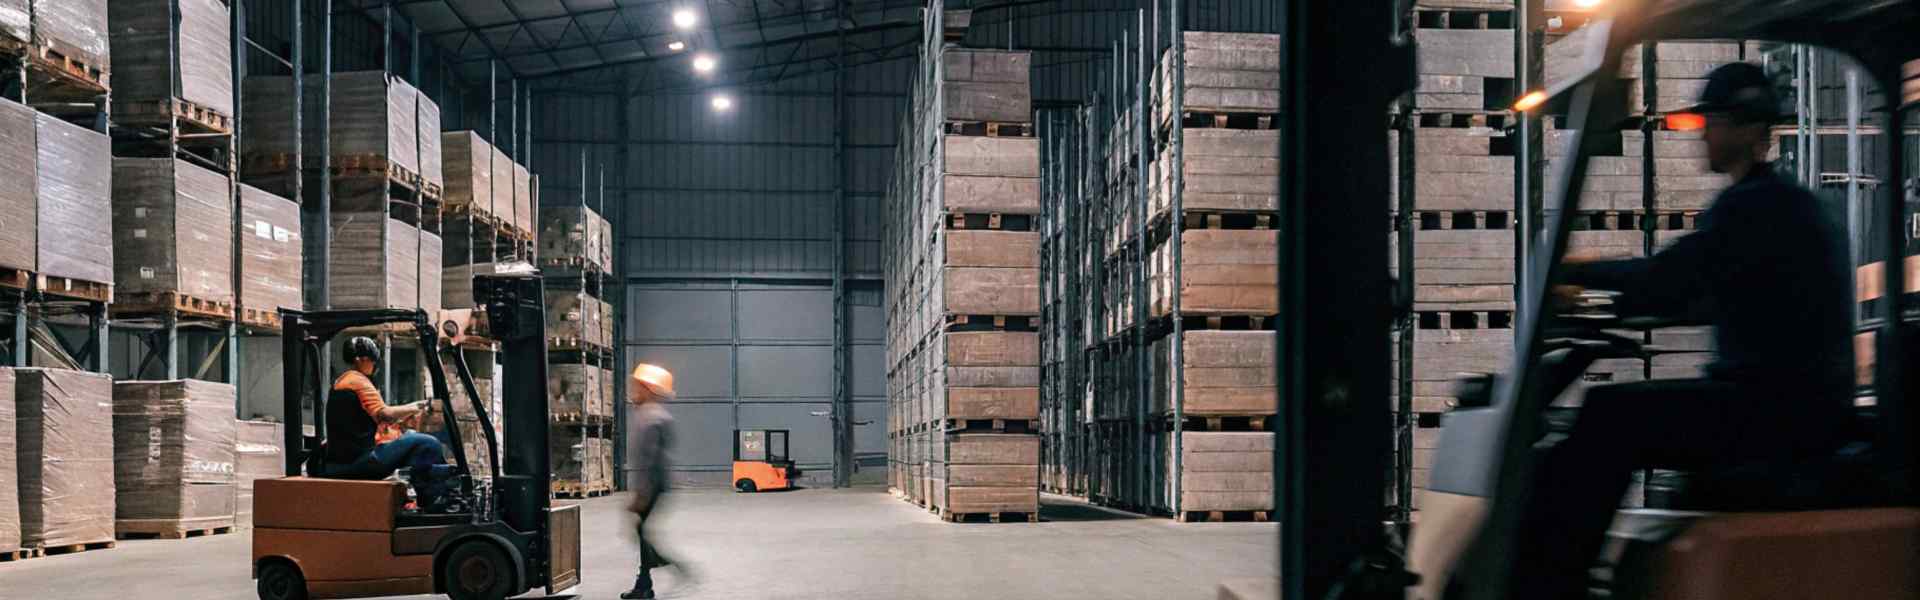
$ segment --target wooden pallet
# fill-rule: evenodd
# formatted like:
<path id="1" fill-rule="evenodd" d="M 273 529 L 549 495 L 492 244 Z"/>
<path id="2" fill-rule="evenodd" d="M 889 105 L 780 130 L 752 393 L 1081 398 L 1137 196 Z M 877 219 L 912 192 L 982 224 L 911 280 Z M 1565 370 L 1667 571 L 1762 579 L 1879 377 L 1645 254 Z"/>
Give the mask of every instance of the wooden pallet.
<path id="1" fill-rule="evenodd" d="M 1418 230 L 1509 230 L 1514 226 L 1509 211 L 1417 211 L 1414 215 Z"/>
<path id="2" fill-rule="evenodd" d="M 1022 433 L 1030 433 L 1038 431 L 1040 427 L 1040 421 L 1036 419 L 944 419 L 943 427 L 946 432 L 953 433 L 980 432 Z"/>
<path id="3" fill-rule="evenodd" d="M 1276 214 L 1259 212 L 1233 212 L 1186 210 L 1181 219 L 1183 230 L 1209 229 L 1218 230 L 1271 230 L 1277 228 L 1279 219 Z"/>
<path id="4" fill-rule="evenodd" d="M 939 509 L 938 514 L 943 521 L 954 523 L 978 523 L 982 522 L 1001 523 L 1024 522 L 1035 523 L 1039 522 L 1039 514 L 1035 512 L 1002 512 L 980 513 L 957 513 L 944 509 Z"/>
<path id="5" fill-rule="evenodd" d="M 182 133 L 195 134 L 232 134 L 234 119 L 211 108 L 178 98 L 159 100 L 115 100 L 113 108 L 113 118 L 118 123 L 154 126 L 167 128 L 171 119 L 179 119 Z"/>
<path id="6" fill-rule="evenodd" d="M 1479 112 L 1458 111 L 1454 112 L 1425 112 L 1417 114 L 1417 123 L 1419 127 L 1434 128 L 1481 128 L 1504 129 L 1511 119 L 1511 115 L 1505 112 Z"/>
<path id="7" fill-rule="evenodd" d="M 226 320 L 234 319 L 235 310 L 232 303 L 199 298 L 175 292 L 161 292 L 144 294 L 129 294 L 117 299 L 111 307 L 112 314 L 116 316 L 149 315 L 171 313 Z"/>
<path id="8" fill-rule="evenodd" d="M 44 274 L 36 274 L 35 279 L 35 289 L 44 294 L 66 298 L 110 303 L 113 299 L 113 285 L 109 284 Z"/>
<path id="9" fill-rule="evenodd" d="M 0 287 L 5 287 L 24 290 L 32 287 L 34 279 L 30 271 L 8 267 L 0 267 Z"/>
<path id="10" fill-rule="evenodd" d="M 592 498 L 603 497 L 610 494 L 610 490 L 596 487 L 584 487 L 580 488 L 572 488 L 564 490 L 557 490 L 553 492 L 553 497 L 563 499 L 571 499 L 578 500 Z"/>
<path id="11" fill-rule="evenodd" d="M 69 554 L 87 551 L 109 549 L 116 547 L 116 541 L 102 541 L 89 543 L 42 547 L 40 550 L 43 556 L 51 556 Z"/>
<path id="12" fill-rule="evenodd" d="M 1203 415 L 1183 414 L 1182 425 L 1183 431 L 1222 432 L 1256 432 L 1267 431 L 1268 422 L 1272 415 Z M 1163 415 L 1170 424 L 1172 415 L 1168 413 Z"/>
<path id="13" fill-rule="evenodd" d="M 329 169 L 332 175 L 338 177 L 373 176 L 384 176 L 390 182 L 410 191 L 420 189 L 424 181 L 420 174 L 402 166 L 387 156 L 375 154 L 335 155 L 330 162 Z"/>
<path id="14" fill-rule="evenodd" d="M 979 315 L 951 314 L 945 317 L 947 331 L 1037 331 L 1037 316 Z"/>
<path id="15" fill-rule="evenodd" d="M 1033 123 L 1025 123 L 974 121 L 948 121 L 945 130 L 948 135 L 999 137 L 1032 137 L 1034 133 Z"/>
<path id="16" fill-rule="evenodd" d="M 29 558 L 35 558 L 43 556 L 41 549 L 37 548 L 25 548 L 5 551 L 0 551 L 0 562 L 9 562 L 21 560 Z"/>
<path id="17" fill-rule="evenodd" d="M 1479 310 L 1477 311 L 1416 311 L 1417 329 L 1512 329 L 1514 315 L 1512 310 Z"/>
<path id="18" fill-rule="evenodd" d="M 231 533 L 234 529 L 232 517 L 197 519 L 124 519 L 116 521 L 116 538 L 121 540 L 138 539 L 182 539 Z"/>
<path id="19" fill-rule="evenodd" d="M 107 93 L 110 89 L 110 72 L 107 68 L 94 65 L 84 59 L 77 58 L 48 45 L 15 40 L 0 39 L 0 56 L 14 57 L 23 56 L 27 58 L 29 70 L 44 75 L 42 83 L 64 88 L 78 95 L 95 95 Z"/>
<path id="20" fill-rule="evenodd" d="M 549 337 L 547 346 L 549 351 L 574 351 L 596 355 L 608 352 L 607 347 L 587 342 L 580 338 L 572 337 Z"/>
<path id="21" fill-rule="evenodd" d="M 1181 320 L 1182 330 L 1259 331 L 1274 331 L 1278 319 L 1277 315 L 1260 316 L 1256 315 L 1183 315 Z"/>
<path id="22" fill-rule="evenodd" d="M 274 331 L 280 331 L 282 327 L 282 321 L 278 310 L 265 310 L 242 307 L 238 311 L 240 323 L 251 328 Z"/>
<path id="23" fill-rule="evenodd" d="M 1513 22 L 1511 9 L 1479 9 L 1444 7 L 1431 7 L 1415 5 L 1414 9 L 1417 27 L 1425 29 L 1510 29 Z"/>
<path id="24" fill-rule="evenodd" d="M 1183 523 L 1208 522 L 1269 522 L 1269 511 L 1259 510 L 1257 511 L 1184 511 L 1175 516 L 1175 521 Z"/>
<path id="25" fill-rule="evenodd" d="M 570 411 L 566 412 L 555 412 L 550 415 L 551 421 L 559 424 L 593 426 L 600 426 L 610 423 L 611 417 L 604 415 L 589 415 L 578 412 Z"/>
<path id="26" fill-rule="evenodd" d="M 1277 113 L 1256 113 L 1196 110 L 1197 111 L 1182 111 L 1182 127 L 1192 129 L 1227 129 L 1250 130 L 1270 130 L 1275 128 L 1282 122 Z"/>
<path id="27" fill-rule="evenodd" d="M 960 230 L 1034 231 L 1036 222 L 1034 215 L 1019 215 L 996 213 L 949 213 L 941 221 L 947 229 Z"/>

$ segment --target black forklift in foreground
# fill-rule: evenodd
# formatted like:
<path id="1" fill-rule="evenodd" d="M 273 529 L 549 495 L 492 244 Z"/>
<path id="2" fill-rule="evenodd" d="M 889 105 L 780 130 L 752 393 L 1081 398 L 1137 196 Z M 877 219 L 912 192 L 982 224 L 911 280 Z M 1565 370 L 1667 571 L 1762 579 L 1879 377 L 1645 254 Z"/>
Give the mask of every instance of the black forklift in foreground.
<path id="1" fill-rule="evenodd" d="M 1585 132 L 1618 127 L 1626 118 L 1627 83 L 1618 76 L 1623 50 L 1661 40 L 1762 40 L 1817 46 L 1847 55 L 1882 92 L 1886 131 L 1904 137 L 1920 97 L 1920 0 L 1599 0 L 1588 24 L 1587 61 L 1578 75 L 1520 100 L 1515 109 L 1561 113 L 1575 136 L 1556 188 L 1548 190 L 1545 227 L 1534 244 L 1521 299 L 1513 366 L 1502 376 L 1477 380 L 1445 418 L 1431 480 L 1404 554 L 1383 522 L 1384 482 L 1356 475 L 1388 471 L 1385 335 L 1352 335 L 1354 328 L 1385 333 L 1395 295 L 1387 282 L 1352 276 L 1387 268 L 1385 210 L 1385 151 L 1338 130 L 1342 117 L 1381 113 L 1393 98 L 1412 89 L 1412 45 L 1389 29 L 1406 6 L 1291 2 L 1288 15 L 1287 128 L 1284 169 L 1283 304 L 1292 307 L 1281 329 L 1283 394 L 1276 494 L 1284 518 L 1279 597 L 1417 600 L 1519 600 L 1508 587 L 1521 512 L 1531 487 L 1537 442 L 1549 432 L 1549 405 L 1573 380 L 1546 371 L 1604 359 L 1661 353 L 1620 332 L 1671 325 L 1606 315 L 1574 314 L 1549 301 L 1580 203 L 1588 160 L 1603 144 Z M 1920 364 L 1920 320 L 1914 313 L 1907 190 L 1910 145 L 1898 138 L 1875 145 L 1888 169 L 1870 218 L 1875 232 L 1888 238 L 1874 257 L 1884 267 L 1859 270 L 1878 294 L 1869 320 L 1872 362 L 1860 421 L 1868 448 L 1820 465 L 1797 465 L 1758 479 L 1731 472 L 1700 478 L 1716 485 L 1748 485 L 1733 493 L 1744 504 L 1620 512 L 1609 535 L 1624 551 L 1591 590 L 1593 597 L 1714 600 L 1920 597 L 1920 453 Z M 1727 490 L 1707 490 L 1703 498 L 1728 498 Z M 1863 470 L 1870 478 L 1831 477 Z"/>
<path id="2" fill-rule="evenodd" d="M 450 353 L 457 378 L 481 423 L 484 440 L 462 440 L 459 427 L 446 426 L 459 510 L 451 513 L 424 513 L 406 509 L 406 488 L 397 481 L 360 481 L 303 476 L 303 468 L 325 437 L 327 359 L 321 351 L 335 336 L 349 329 L 392 325 L 409 326 L 419 337 L 432 400 L 449 416 L 456 414 L 438 349 L 443 341 L 456 343 L 463 333 L 459 323 L 437 324 L 422 310 L 284 311 L 286 477 L 256 482 L 252 565 L 261 600 L 292 600 L 442 593 L 456 600 L 502 600 L 542 586 L 550 594 L 571 588 L 580 581 L 580 507 L 553 505 L 550 500 L 543 287 L 537 274 L 477 275 L 473 288 L 477 301 L 486 307 L 493 335 L 502 345 L 504 443 L 498 439 L 461 352 Z M 493 478 L 474 478 L 462 445 L 484 442 Z M 304 405 L 314 406 L 314 437 L 303 436 Z"/>

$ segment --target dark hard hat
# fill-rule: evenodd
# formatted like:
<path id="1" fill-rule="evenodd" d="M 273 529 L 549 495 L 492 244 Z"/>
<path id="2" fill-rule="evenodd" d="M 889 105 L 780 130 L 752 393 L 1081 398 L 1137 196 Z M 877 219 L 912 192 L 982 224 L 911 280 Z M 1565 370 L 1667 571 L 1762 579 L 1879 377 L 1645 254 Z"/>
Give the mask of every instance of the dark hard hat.
<path id="1" fill-rule="evenodd" d="M 358 358 L 369 358 L 377 364 L 380 360 L 381 355 L 378 345 L 370 338 L 363 336 L 355 336 L 347 341 L 343 350 L 343 360 L 350 365 Z"/>
<path id="2" fill-rule="evenodd" d="M 1773 89 L 1772 83 L 1760 66 L 1744 62 L 1732 62 L 1716 68 L 1708 74 L 1707 81 L 1697 104 L 1675 112 L 1728 114 L 1745 123 L 1763 122 L 1768 124 L 1780 117 L 1780 101 Z"/>

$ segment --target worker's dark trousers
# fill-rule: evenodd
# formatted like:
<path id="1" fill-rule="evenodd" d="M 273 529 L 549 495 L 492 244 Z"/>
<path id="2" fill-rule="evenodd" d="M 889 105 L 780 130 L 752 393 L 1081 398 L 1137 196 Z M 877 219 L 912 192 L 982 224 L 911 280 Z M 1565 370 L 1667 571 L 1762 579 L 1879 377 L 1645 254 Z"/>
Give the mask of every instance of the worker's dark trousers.
<path id="1" fill-rule="evenodd" d="M 1589 570 L 1604 543 L 1605 532 L 1637 468 L 1706 470 L 1725 465 L 1796 459 L 1831 452 L 1844 428 L 1846 413 L 1840 399 L 1827 400 L 1783 391 L 1779 386 L 1740 385 L 1724 381 L 1695 379 L 1656 381 L 1603 386 L 1589 389 L 1569 437 L 1544 452 L 1526 514 L 1522 516 L 1519 546 L 1513 554 L 1516 598 L 1531 600 L 1585 599 Z"/>
<path id="2" fill-rule="evenodd" d="M 651 510 L 638 514 L 639 519 L 636 525 L 636 532 L 639 542 L 641 553 L 640 576 L 644 578 L 649 576 L 649 570 L 658 567 L 672 566 L 673 562 L 659 552 L 658 548 L 652 541 L 648 531 L 648 524 L 651 520 Z M 653 506 L 658 506 L 659 498 L 655 498 Z"/>

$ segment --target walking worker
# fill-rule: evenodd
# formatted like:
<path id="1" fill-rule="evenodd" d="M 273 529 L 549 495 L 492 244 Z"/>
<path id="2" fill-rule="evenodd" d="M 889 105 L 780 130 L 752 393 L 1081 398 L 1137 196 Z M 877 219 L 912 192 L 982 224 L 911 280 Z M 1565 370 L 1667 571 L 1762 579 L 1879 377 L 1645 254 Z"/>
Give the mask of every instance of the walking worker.
<path id="1" fill-rule="evenodd" d="M 633 495 L 629 508 L 637 517 L 636 530 L 641 552 L 641 563 L 632 589 L 620 595 L 623 600 L 655 599 L 652 568 L 674 566 L 682 581 L 679 587 L 687 587 L 692 581 L 687 569 L 664 556 L 649 535 L 648 527 L 659 510 L 662 496 L 669 490 L 667 453 L 673 441 L 672 430 L 673 419 L 665 404 L 675 397 L 673 374 L 662 367 L 645 363 L 635 366 L 628 383 L 629 397 L 628 446 L 631 469 L 636 475 L 630 483 Z"/>

